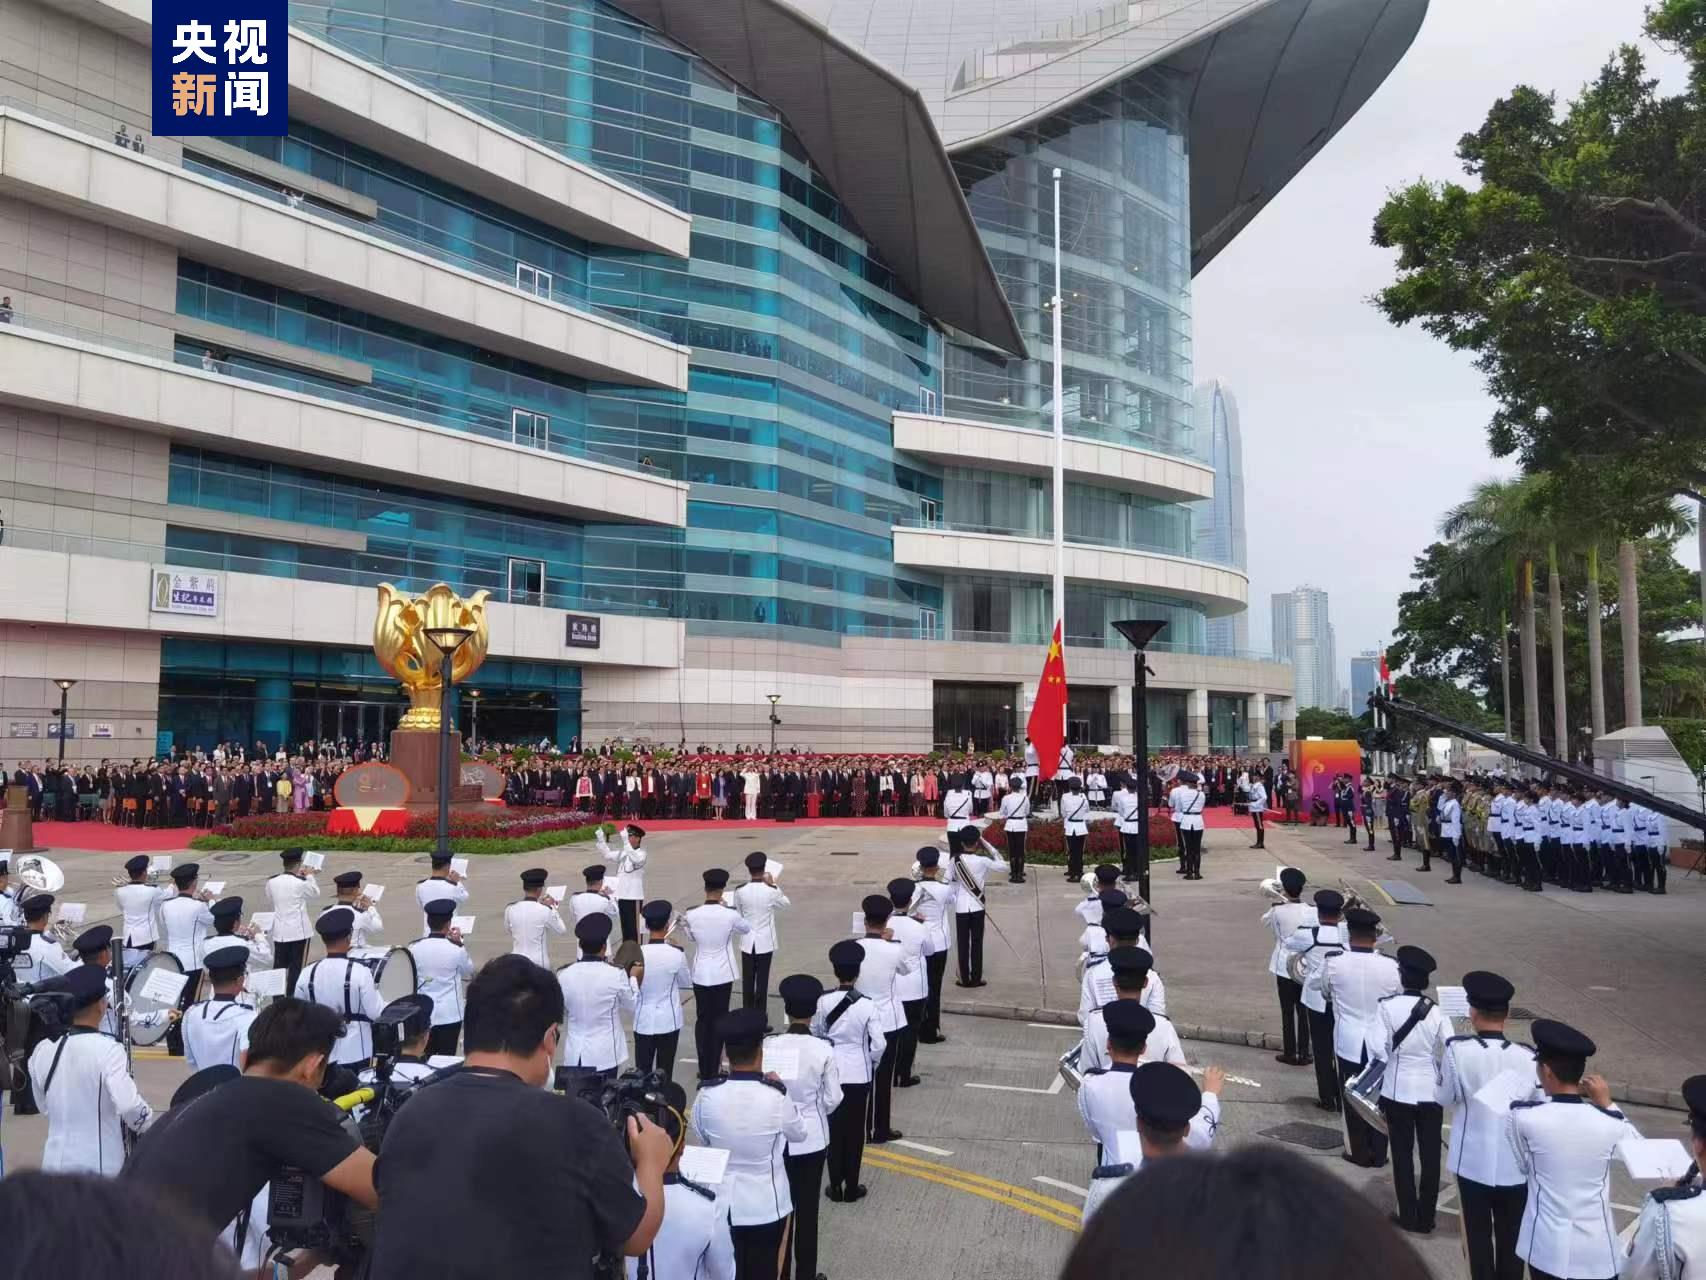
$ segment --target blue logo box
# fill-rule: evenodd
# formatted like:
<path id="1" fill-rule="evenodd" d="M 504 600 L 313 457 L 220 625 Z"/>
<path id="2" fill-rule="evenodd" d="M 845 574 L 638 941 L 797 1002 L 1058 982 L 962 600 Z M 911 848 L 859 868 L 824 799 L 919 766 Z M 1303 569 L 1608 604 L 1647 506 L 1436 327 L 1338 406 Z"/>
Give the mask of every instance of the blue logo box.
<path id="1" fill-rule="evenodd" d="M 284 136 L 288 126 L 288 27 L 286 0 L 242 0 L 238 3 L 214 3 L 207 0 L 154 0 L 152 37 L 153 133 L 162 136 Z"/>

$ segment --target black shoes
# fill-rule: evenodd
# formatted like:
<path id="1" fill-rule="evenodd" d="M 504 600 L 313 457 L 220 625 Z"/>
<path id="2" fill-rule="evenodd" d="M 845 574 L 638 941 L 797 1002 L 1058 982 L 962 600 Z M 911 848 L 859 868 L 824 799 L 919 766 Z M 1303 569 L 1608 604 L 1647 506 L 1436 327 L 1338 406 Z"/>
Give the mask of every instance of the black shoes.
<path id="1" fill-rule="evenodd" d="M 955 985 L 962 988 L 979 988 L 987 985 L 986 981 L 980 979 L 975 981 L 956 980 Z"/>
<path id="2" fill-rule="evenodd" d="M 1455 875 L 1447 878 L 1443 883 L 1451 885 L 1457 885 L 1462 883 L 1462 879 L 1459 875 Z"/>
<path id="3" fill-rule="evenodd" d="M 867 1143 L 871 1145 L 877 1145 L 898 1140 L 904 1136 L 901 1131 L 891 1129 L 883 1133 L 874 1133 L 868 1136 Z"/>
<path id="4" fill-rule="evenodd" d="M 942 1035 L 926 1036 L 919 1036 L 919 1042 L 925 1044 L 937 1044 L 945 1042 L 948 1038 Z"/>
<path id="5" fill-rule="evenodd" d="M 846 1190 L 840 1187 L 831 1185 L 825 1191 L 826 1198 L 836 1203 L 855 1202 L 867 1195 L 867 1188 L 861 1184 Z"/>
<path id="6" fill-rule="evenodd" d="M 921 1084 L 921 1078 L 914 1075 L 901 1079 L 897 1079 L 894 1083 L 894 1088 L 902 1088 L 913 1087 Z"/>

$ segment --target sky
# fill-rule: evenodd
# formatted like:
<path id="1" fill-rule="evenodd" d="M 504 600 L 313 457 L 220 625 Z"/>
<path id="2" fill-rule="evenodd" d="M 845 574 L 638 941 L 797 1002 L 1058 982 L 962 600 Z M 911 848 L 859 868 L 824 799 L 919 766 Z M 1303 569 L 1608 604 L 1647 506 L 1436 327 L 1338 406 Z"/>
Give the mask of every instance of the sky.
<path id="1" fill-rule="evenodd" d="M 1638 39 L 1644 0 L 1435 0 L 1407 56 L 1361 111 L 1195 280 L 1194 363 L 1198 383 L 1217 377 L 1232 387 L 1241 415 L 1249 544 L 1251 645 L 1266 650 L 1271 642 L 1270 594 L 1307 582 L 1329 591 L 1340 683 L 1347 684 L 1350 656 L 1386 643 L 1415 557 L 1433 540 L 1439 517 L 1483 479 L 1514 473 L 1513 463 L 1489 455 L 1485 429 L 1494 408 L 1472 363 L 1416 328 L 1395 329 L 1367 300 L 1393 277 L 1393 254 L 1370 244 L 1371 223 L 1388 192 L 1418 178 L 1464 180 L 1454 149 L 1459 136 L 1480 126 L 1491 104 L 1519 82 L 1572 97 L 1620 43 Z M 1672 92 L 1683 84 L 1677 61 L 1647 44 L 1650 64 Z M 1678 555 L 1694 565 L 1689 537 Z"/>

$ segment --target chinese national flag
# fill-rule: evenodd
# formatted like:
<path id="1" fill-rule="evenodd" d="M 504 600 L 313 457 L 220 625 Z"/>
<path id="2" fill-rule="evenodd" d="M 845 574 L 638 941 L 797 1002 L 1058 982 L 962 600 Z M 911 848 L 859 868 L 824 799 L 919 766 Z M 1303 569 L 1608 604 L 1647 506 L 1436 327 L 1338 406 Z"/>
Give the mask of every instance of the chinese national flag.
<path id="1" fill-rule="evenodd" d="M 1383 691 L 1390 687 L 1391 680 L 1385 652 L 1381 650 L 1380 657 L 1379 671 L 1380 683 Z"/>
<path id="2" fill-rule="evenodd" d="M 1037 694 L 1027 724 L 1027 733 L 1037 753 L 1040 780 L 1051 779 L 1057 771 L 1061 749 L 1065 741 L 1065 727 L 1068 693 L 1060 624 L 1057 622 L 1047 654 Z"/>

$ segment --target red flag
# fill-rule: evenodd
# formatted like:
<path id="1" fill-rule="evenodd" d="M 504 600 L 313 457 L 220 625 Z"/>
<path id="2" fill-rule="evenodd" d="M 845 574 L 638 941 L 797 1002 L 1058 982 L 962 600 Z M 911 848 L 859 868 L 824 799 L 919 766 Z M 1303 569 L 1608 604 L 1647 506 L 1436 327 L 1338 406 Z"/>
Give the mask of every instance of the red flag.
<path id="1" fill-rule="evenodd" d="M 1383 691 L 1390 687 L 1391 679 L 1385 652 L 1380 651 L 1379 673 L 1380 681 Z"/>
<path id="2" fill-rule="evenodd" d="M 1038 690 L 1027 724 L 1027 734 L 1037 753 L 1040 780 L 1051 779 L 1057 771 L 1061 749 L 1065 741 L 1065 723 L 1068 699 L 1068 691 L 1060 625 L 1057 621 L 1046 657 Z"/>

